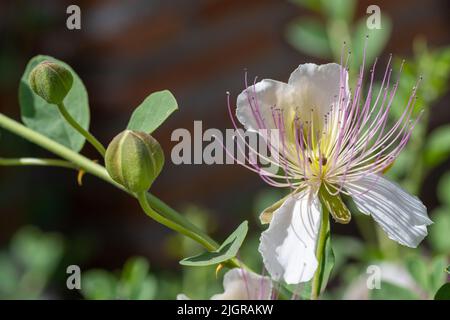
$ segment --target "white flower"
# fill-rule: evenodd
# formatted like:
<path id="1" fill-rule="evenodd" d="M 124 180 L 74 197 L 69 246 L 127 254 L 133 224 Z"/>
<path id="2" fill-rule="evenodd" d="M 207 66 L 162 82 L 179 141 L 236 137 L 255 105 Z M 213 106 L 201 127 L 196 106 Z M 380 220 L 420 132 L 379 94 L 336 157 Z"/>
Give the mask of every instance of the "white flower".
<path id="1" fill-rule="evenodd" d="M 216 294 L 211 297 L 211 300 L 271 300 L 273 286 L 270 278 L 266 276 L 262 276 L 247 270 L 234 268 L 226 273 L 223 280 L 224 292 L 220 294 Z M 176 300 L 190 300 L 187 296 L 183 294 L 179 294 Z"/>
<path id="2" fill-rule="evenodd" d="M 347 224 L 352 216 L 341 199 L 341 193 L 350 196 L 360 211 L 373 217 L 390 238 L 405 246 L 416 247 L 427 234 L 427 226 L 433 222 L 428 218 L 426 208 L 417 197 L 408 194 L 397 185 L 381 176 L 384 170 L 390 166 L 408 141 L 415 123 L 410 120 L 415 100 L 415 88 L 401 117 L 390 129 L 387 125 L 388 116 L 398 83 L 391 86 L 390 60 L 379 92 L 374 94 L 371 79 L 366 98 L 362 96 L 363 66 L 359 76 L 357 86 L 352 97 L 348 85 L 348 74 L 345 68 L 333 63 L 324 65 L 306 64 L 300 65 L 291 75 L 287 83 L 267 79 L 251 85 L 238 96 L 236 115 L 240 123 L 248 130 L 256 131 L 279 130 L 280 142 L 271 142 L 263 135 L 272 150 L 276 150 L 279 155 L 274 164 L 279 168 L 278 173 L 269 172 L 255 163 L 243 164 L 260 175 L 269 185 L 292 188 L 291 194 L 262 213 L 261 222 L 271 224 L 262 234 L 259 248 L 266 267 L 273 279 L 293 284 L 309 281 L 315 273 L 318 263 L 316 256 L 317 240 L 321 222 L 321 206 L 325 205 L 335 221 Z"/>

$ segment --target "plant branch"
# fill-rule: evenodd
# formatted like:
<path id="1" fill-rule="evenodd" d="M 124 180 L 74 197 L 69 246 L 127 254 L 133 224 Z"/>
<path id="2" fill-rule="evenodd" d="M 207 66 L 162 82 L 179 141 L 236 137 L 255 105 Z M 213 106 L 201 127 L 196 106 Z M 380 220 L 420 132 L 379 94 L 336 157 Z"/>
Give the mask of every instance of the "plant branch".
<path id="1" fill-rule="evenodd" d="M 96 150 L 104 157 L 106 152 L 105 147 L 90 133 L 82 127 L 76 121 L 69 113 L 63 103 L 61 103 L 57 105 L 59 110 L 61 114 L 70 125 L 82 135 L 83 135 L 90 144 L 93 145 Z"/>
<path id="2" fill-rule="evenodd" d="M 16 121 L 0 113 L 0 126 L 9 131 L 69 161 L 77 167 L 82 169 L 86 172 L 99 178 L 134 197 L 138 197 L 130 192 L 123 186 L 114 181 L 109 175 L 104 167 L 79 154 L 68 148 L 33 130 L 28 128 Z M 218 249 L 218 244 L 201 230 L 180 214 L 175 210 L 153 195 L 148 193 L 146 195 L 149 205 L 165 217 L 196 233 L 202 237 L 202 245 L 207 242 L 209 246 L 205 249 L 212 250 Z"/>
<path id="3" fill-rule="evenodd" d="M 327 234 L 329 230 L 329 213 L 325 206 L 322 206 L 321 222 L 318 241 L 316 251 L 316 257 L 318 261 L 318 266 L 313 278 L 312 282 L 311 297 L 312 300 L 317 300 L 319 297 L 321 292 L 323 277 L 325 265 L 325 247 L 327 239 Z"/>
<path id="4" fill-rule="evenodd" d="M 19 158 L 0 158 L 0 166 L 49 166 L 66 168 L 73 169 L 79 168 L 74 164 L 70 162 L 64 160 L 47 158 L 40 158 L 24 157 Z"/>
<path id="5" fill-rule="evenodd" d="M 137 198 L 141 207 L 146 214 L 153 219 L 159 223 L 192 239 L 204 246 L 207 250 L 212 251 L 216 249 L 216 246 L 195 233 L 189 230 L 178 224 L 173 221 L 166 218 L 157 213 L 149 204 L 146 196 L 146 192 L 142 192 L 137 194 Z"/>

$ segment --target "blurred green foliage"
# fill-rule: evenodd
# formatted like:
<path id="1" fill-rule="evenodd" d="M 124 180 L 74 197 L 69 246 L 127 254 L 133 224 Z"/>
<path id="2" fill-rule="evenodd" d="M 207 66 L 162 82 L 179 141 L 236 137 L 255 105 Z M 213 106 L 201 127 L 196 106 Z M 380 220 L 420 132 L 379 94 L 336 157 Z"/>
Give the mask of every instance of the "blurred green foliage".
<path id="1" fill-rule="evenodd" d="M 141 257 L 136 257 L 128 259 L 120 272 L 110 272 L 100 269 L 96 269 L 87 271 L 82 274 L 81 292 L 86 299 L 99 300 L 113 299 L 130 300 L 147 300 L 155 298 L 157 290 L 157 284 L 156 277 L 149 273 L 149 265 L 146 259 Z"/>
<path id="2" fill-rule="evenodd" d="M 366 36 L 370 37 L 366 47 L 366 63 L 365 67 L 369 68 L 374 59 L 382 52 L 390 36 L 392 28 L 392 23 L 387 15 L 381 15 L 381 29 L 368 29 L 366 22 L 369 15 L 361 18 L 355 21 L 355 14 L 357 2 L 354 0 L 339 0 L 333 1 L 321 0 L 317 1 L 305 0 L 292 0 L 290 1 L 304 8 L 313 12 L 314 16 L 301 16 L 289 24 L 286 31 L 286 38 L 295 48 L 304 53 L 318 58 L 340 62 L 343 53 L 342 49 L 345 42 L 352 53 L 352 57 L 350 61 L 350 73 L 357 72 L 362 63 L 363 52 L 366 41 Z"/>
<path id="3" fill-rule="evenodd" d="M 402 106 L 409 98 L 412 89 L 416 84 L 419 78 L 421 78 L 417 93 L 417 100 L 414 111 L 416 116 L 422 116 L 414 129 L 411 141 L 403 151 L 388 174 L 392 178 L 399 181 L 401 185 L 414 194 L 418 193 L 425 177 L 428 173 L 446 160 L 450 154 L 450 125 L 443 125 L 428 133 L 429 119 L 433 104 L 448 90 L 448 84 L 450 73 L 450 47 L 430 50 L 423 39 L 417 38 L 413 46 L 414 54 L 413 58 L 406 60 L 404 66 L 396 96 L 394 100 L 391 117 L 396 120 L 401 114 L 402 108 L 395 106 Z M 401 60 L 396 58 L 396 67 L 400 69 Z"/>
<path id="4" fill-rule="evenodd" d="M 52 233 L 44 233 L 35 227 L 27 226 L 19 230 L 13 237 L 8 248 L 0 251 L 0 299 L 33 299 L 44 298 L 44 292 L 63 255 L 64 243 L 60 235 Z"/>
<path id="5" fill-rule="evenodd" d="M 415 250 L 402 247 L 387 238 L 384 233 L 367 218 L 355 214 L 355 221 L 366 242 L 350 237 L 333 234 L 332 244 L 335 255 L 335 266 L 331 278 L 331 290 L 323 297 L 341 299 L 360 281 L 362 287 L 360 298 L 383 299 L 416 299 L 423 298 L 432 299 L 438 290 L 446 281 L 448 275 L 444 272 L 450 253 L 450 184 L 450 171 L 441 177 L 437 189 L 440 206 L 429 213 L 434 223 L 429 229 L 428 241 L 431 251 L 422 246 Z M 395 122 L 401 115 L 414 87 L 419 83 L 413 117 L 422 117 L 417 124 L 409 143 L 387 174 L 413 194 L 419 194 L 426 177 L 434 170 L 447 161 L 450 155 L 450 125 L 445 124 L 429 132 L 429 119 L 434 104 L 447 92 L 450 73 L 450 47 L 429 49 L 425 39 L 417 37 L 413 44 L 413 56 L 405 61 L 394 57 L 394 70 L 402 70 L 398 89 L 393 104 L 390 121 Z M 299 17 L 287 26 L 286 35 L 288 42 L 301 52 L 319 59 L 341 61 L 345 42 L 347 47 L 351 52 L 350 65 L 350 81 L 354 84 L 355 77 L 361 65 L 364 45 L 366 45 L 366 69 L 371 67 L 376 57 L 381 55 L 391 35 L 392 25 L 390 18 L 385 14 L 381 14 L 381 29 L 367 29 L 366 22 L 371 13 L 356 20 L 355 14 L 357 2 L 353 0 L 340 0 L 336 1 L 290 0 L 311 14 Z M 411 277 L 416 290 L 403 287 L 398 284 L 383 280 L 381 288 L 372 290 L 368 293 L 363 279 L 367 278 L 366 267 L 372 264 L 376 265 L 384 260 L 401 269 L 404 277 Z M 380 88 L 380 83 L 375 83 L 374 88 Z M 442 292 L 449 292 L 445 287 Z"/>

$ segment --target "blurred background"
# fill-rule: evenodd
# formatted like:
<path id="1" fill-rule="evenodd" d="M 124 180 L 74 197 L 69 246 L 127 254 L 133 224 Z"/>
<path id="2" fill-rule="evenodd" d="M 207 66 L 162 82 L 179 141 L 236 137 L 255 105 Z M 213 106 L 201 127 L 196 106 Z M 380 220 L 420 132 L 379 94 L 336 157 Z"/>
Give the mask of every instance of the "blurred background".
<path id="1" fill-rule="evenodd" d="M 246 218 L 250 223 L 250 232 L 239 256 L 258 270 L 262 270 L 256 248 L 261 228 L 257 218 L 260 210 L 283 195 L 283 190 L 271 190 L 256 175 L 236 165 L 175 165 L 170 162 L 171 134 L 175 128 L 186 128 L 193 132 L 193 120 L 203 120 L 203 128 L 231 128 L 226 106 L 226 91 L 230 91 L 234 100 L 244 87 L 244 71 L 248 70 L 249 75 L 286 81 L 293 70 L 301 63 L 339 61 L 343 40 L 352 50 L 351 72 L 357 73 L 365 36 L 369 33 L 368 58 L 370 65 L 377 56 L 381 67 L 392 53 L 394 57 L 394 71 L 398 71 L 402 58 L 406 61 L 392 118 L 397 117 L 418 78 L 423 77 L 416 113 L 424 109 L 424 115 L 408 147 L 388 174 L 422 199 L 435 223 L 430 229 L 430 235 L 419 250 L 406 250 L 385 239 L 377 228 L 360 216 L 347 226 L 332 224 L 336 267 L 327 298 L 429 298 L 445 280 L 444 270 L 450 250 L 450 94 L 447 89 L 450 66 L 450 3 L 444 0 L 412 1 L 213 0 L 171 1 L 144 0 L 118 1 L 96 0 L 75 2 L 81 9 L 81 30 L 68 30 L 66 9 L 73 1 L 42 0 L 38 1 L 0 1 L 0 111 L 10 117 L 21 119 L 16 90 L 28 59 L 38 54 L 51 55 L 70 64 L 83 80 L 88 90 L 91 110 L 91 132 L 106 144 L 125 127 L 133 110 L 151 92 L 169 88 L 177 99 L 180 108 L 154 134 L 164 148 L 167 160 L 163 172 L 152 187 L 153 193 L 204 227 L 218 240 L 222 240 Z M 174 298 L 179 291 L 195 298 L 205 298 L 221 290 L 221 280 L 216 280 L 214 268 L 189 269 L 179 267 L 178 260 L 200 250 L 193 243 L 174 234 L 145 216 L 134 199 L 91 176 L 85 176 L 82 187 L 77 186 L 75 172 L 54 168 L 0 167 L 0 298 L 126 298 Z M 0 138 L 0 157 L 50 156 L 29 143 L 2 131 Z M 375 293 L 368 293 L 360 288 L 367 264 L 380 263 L 395 280 Z M 66 289 L 66 267 L 72 264 L 79 265 L 83 273 L 83 291 Z M 368 5 L 379 5 L 382 17 L 382 30 L 367 30 Z M 93 159 L 98 155 L 87 144 L 81 152 Z M 385 68 L 379 67 L 376 73 L 378 79 Z"/>

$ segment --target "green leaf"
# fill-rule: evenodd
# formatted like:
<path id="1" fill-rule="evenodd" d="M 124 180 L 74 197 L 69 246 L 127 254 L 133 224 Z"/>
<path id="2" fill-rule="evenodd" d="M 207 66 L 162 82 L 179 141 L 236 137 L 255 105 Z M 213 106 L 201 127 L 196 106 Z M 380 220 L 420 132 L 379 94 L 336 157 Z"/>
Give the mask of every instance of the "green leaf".
<path id="1" fill-rule="evenodd" d="M 322 11 L 331 19 L 339 19 L 343 20 L 348 23 L 352 20 L 356 6 L 356 1 L 352 0 L 335 0 L 331 1 L 327 0 L 321 0 Z"/>
<path id="2" fill-rule="evenodd" d="M 122 270 L 120 278 L 114 273 L 99 269 L 90 270 L 82 274 L 82 294 L 87 299 L 99 300 L 114 299 L 146 300 L 153 299 L 156 293 L 157 283 L 153 275 L 149 274 L 149 266 L 147 260 L 141 257 L 134 257 L 127 260 Z"/>
<path id="3" fill-rule="evenodd" d="M 447 276 L 446 272 L 446 268 L 448 265 L 448 261 L 446 257 L 444 256 L 439 256 L 435 258 L 434 258 L 431 265 L 430 282 L 430 290 L 432 293 L 436 292 L 441 285 L 446 282 L 445 281 Z"/>
<path id="4" fill-rule="evenodd" d="M 289 0 L 292 2 L 300 6 L 302 6 L 308 9 L 319 12 L 321 9 L 321 5 L 320 1 L 314 0 Z"/>
<path id="5" fill-rule="evenodd" d="M 155 92 L 151 94 L 136 108 L 131 117 L 127 127 L 128 130 L 142 131 L 150 134 L 160 126 L 178 107 L 177 101 L 170 91 L 164 89 L 163 91 Z"/>
<path id="6" fill-rule="evenodd" d="M 450 300 L 450 283 L 446 283 L 437 291 L 434 297 L 434 300 Z"/>
<path id="7" fill-rule="evenodd" d="M 323 24 L 318 20 L 311 18 L 303 18 L 291 23 L 288 27 L 286 36 L 288 41 L 297 49 L 309 55 L 324 58 L 329 58 L 331 55 L 331 50 L 328 42 L 328 38 L 326 30 Z"/>
<path id="8" fill-rule="evenodd" d="M 450 171 L 448 171 L 439 180 L 437 193 L 438 197 L 441 202 L 441 203 L 445 204 L 450 207 Z"/>
<path id="9" fill-rule="evenodd" d="M 375 58 L 381 54 L 387 43 L 390 37 L 392 28 L 392 24 L 390 20 L 386 15 L 382 15 L 381 22 L 381 29 L 368 29 L 366 24 L 367 22 L 367 16 L 359 20 L 355 28 L 352 38 L 352 58 L 353 64 L 352 66 L 355 71 L 358 70 L 362 63 L 363 51 L 366 40 L 367 40 L 365 68 L 369 68 L 373 63 Z M 369 36 L 368 40 L 365 36 Z"/>
<path id="10" fill-rule="evenodd" d="M 415 59 L 414 63 L 417 69 L 417 75 L 423 76 L 423 81 L 419 88 L 418 97 L 422 96 L 424 101 L 425 106 L 421 103 L 420 108 L 429 107 L 448 90 L 448 80 L 450 76 L 450 47 L 439 48 L 430 50 L 427 45 L 426 40 L 422 38 L 418 38 L 413 43 Z"/>
<path id="11" fill-rule="evenodd" d="M 434 222 L 429 228 L 429 235 L 428 239 L 432 247 L 436 252 L 444 254 L 450 252 L 450 237 L 448 236 L 448 232 L 450 229 L 450 207 L 442 207 L 434 210 L 431 214 Z"/>
<path id="12" fill-rule="evenodd" d="M 27 226 L 20 229 L 14 236 L 11 242 L 11 250 L 17 260 L 22 264 L 25 269 L 39 274 L 43 277 L 49 275 L 54 271 L 61 259 L 63 254 L 63 240 L 59 234 L 48 233 L 44 233 L 40 230 L 31 226 Z"/>
<path id="13" fill-rule="evenodd" d="M 331 240 L 330 231 L 327 232 L 326 238 L 324 254 L 324 258 L 322 261 L 322 270 L 321 268 L 322 273 L 320 277 L 321 285 L 321 290 L 322 292 L 325 288 L 329 280 L 334 266 L 335 260 L 334 252 L 333 252 L 331 244 Z"/>
<path id="14" fill-rule="evenodd" d="M 128 259 L 123 268 L 118 290 L 118 296 L 123 299 L 140 300 L 147 300 L 152 299 L 156 291 L 156 281 L 149 273 L 149 265 L 146 259 L 141 257 L 136 257 Z"/>
<path id="15" fill-rule="evenodd" d="M 424 153 L 425 161 L 428 167 L 432 168 L 438 165 L 447 159 L 450 154 L 450 125 L 445 125 L 439 127 L 431 132 L 427 140 Z"/>
<path id="16" fill-rule="evenodd" d="M 425 290 L 430 287 L 428 286 L 430 285 L 429 278 L 429 273 L 427 263 L 423 260 L 416 256 L 413 256 L 408 260 L 406 264 L 409 272 L 417 283 Z"/>
<path id="17" fill-rule="evenodd" d="M 116 297 L 117 280 L 114 275 L 104 270 L 95 269 L 82 273 L 82 279 L 81 292 L 86 299 L 95 300 L 106 300 L 115 299 Z"/>
<path id="18" fill-rule="evenodd" d="M 370 290 L 371 299 L 376 300 L 416 300 L 420 298 L 414 293 L 405 288 L 401 287 L 389 282 L 382 281 L 380 289 L 376 289 Z"/>
<path id="19" fill-rule="evenodd" d="M 311 279 L 310 281 L 293 285 L 294 284 L 288 285 L 284 285 L 284 288 L 286 288 L 283 293 L 284 293 L 285 299 L 289 299 L 296 300 L 296 299 L 309 300 L 311 299 L 312 281 Z"/>
<path id="20" fill-rule="evenodd" d="M 24 124 L 28 127 L 77 152 L 81 150 L 85 142 L 85 138 L 68 124 L 58 111 L 57 106 L 48 103 L 33 92 L 28 83 L 29 74 L 34 67 L 43 61 L 47 60 L 61 64 L 71 72 L 73 76 L 73 84 L 71 89 L 65 98 L 64 103 L 70 114 L 83 128 L 87 130 L 89 126 L 90 117 L 87 91 L 80 78 L 68 64 L 49 56 L 38 55 L 30 60 L 21 79 L 19 87 L 19 102 L 21 109 L 21 117 Z"/>
<path id="21" fill-rule="evenodd" d="M 248 222 L 244 221 L 222 244 L 216 251 L 211 252 L 207 252 L 191 257 L 186 258 L 180 261 L 180 265 L 191 266 L 206 266 L 218 264 L 226 261 L 231 259 L 235 257 L 238 251 L 244 240 L 248 230 Z"/>
<path id="22" fill-rule="evenodd" d="M 333 268 L 336 273 L 349 259 L 360 260 L 365 251 L 364 245 L 361 241 L 356 238 L 348 236 L 339 236 L 341 235 L 333 235 L 332 248 L 335 258 L 335 263 Z"/>

